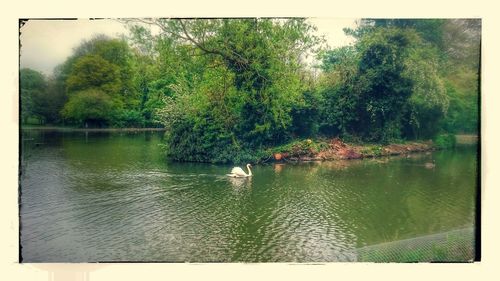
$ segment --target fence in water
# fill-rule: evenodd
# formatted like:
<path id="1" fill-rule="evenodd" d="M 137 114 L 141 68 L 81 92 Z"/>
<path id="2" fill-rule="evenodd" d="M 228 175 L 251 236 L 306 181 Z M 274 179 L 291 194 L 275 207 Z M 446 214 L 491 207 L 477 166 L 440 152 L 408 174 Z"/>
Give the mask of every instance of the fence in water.
<path id="1" fill-rule="evenodd" d="M 468 227 L 451 231 L 414 238 L 362 247 L 356 250 L 357 260 L 361 262 L 470 262 L 474 261 L 475 255 L 475 233 L 473 227 Z"/>

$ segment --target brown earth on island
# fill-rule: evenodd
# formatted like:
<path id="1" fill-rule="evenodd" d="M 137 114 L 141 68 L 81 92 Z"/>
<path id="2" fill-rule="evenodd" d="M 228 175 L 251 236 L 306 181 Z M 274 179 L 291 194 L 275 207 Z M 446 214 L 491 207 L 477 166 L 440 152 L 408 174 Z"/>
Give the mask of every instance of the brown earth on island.
<path id="1" fill-rule="evenodd" d="M 435 150 L 436 148 L 431 141 L 423 142 L 409 142 L 402 144 L 394 144 L 384 145 L 368 144 L 358 145 L 345 143 L 337 137 L 329 141 L 327 145 L 323 144 L 320 149 L 316 148 L 312 145 L 313 141 L 307 139 L 303 145 L 292 146 L 288 151 L 273 153 L 273 160 L 278 162 L 285 161 L 314 161 L 337 160 L 357 159 L 396 155 L 401 155 L 419 152 L 423 152 Z"/>

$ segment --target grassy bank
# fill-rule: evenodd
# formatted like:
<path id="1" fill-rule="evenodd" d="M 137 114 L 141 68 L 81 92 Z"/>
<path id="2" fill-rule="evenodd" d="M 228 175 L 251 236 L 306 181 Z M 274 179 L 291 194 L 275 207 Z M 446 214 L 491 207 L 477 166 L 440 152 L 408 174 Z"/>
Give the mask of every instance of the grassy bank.
<path id="1" fill-rule="evenodd" d="M 347 143 L 338 138 L 328 140 L 324 139 L 315 140 L 309 139 L 299 141 L 295 141 L 288 144 L 267 150 L 268 158 L 263 162 L 272 161 L 281 161 L 285 162 L 290 161 L 318 161 L 339 160 L 367 158 L 396 155 L 401 155 L 419 152 L 431 151 L 437 149 L 432 141 L 416 141 L 385 145 L 365 143 L 361 144 Z"/>
<path id="2" fill-rule="evenodd" d="M 479 139 L 477 135 L 458 135 L 444 134 L 437 136 L 434 140 L 404 141 L 396 143 L 387 144 L 365 143 L 353 143 L 345 142 L 339 138 L 327 139 L 310 139 L 294 141 L 287 144 L 266 150 L 266 154 L 265 161 L 315 161 L 336 160 L 355 159 L 379 157 L 397 155 L 404 155 L 413 153 L 424 152 L 442 149 L 449 149 L 453 148 L 457 145 L 472 145 L 477 144 Z"/>

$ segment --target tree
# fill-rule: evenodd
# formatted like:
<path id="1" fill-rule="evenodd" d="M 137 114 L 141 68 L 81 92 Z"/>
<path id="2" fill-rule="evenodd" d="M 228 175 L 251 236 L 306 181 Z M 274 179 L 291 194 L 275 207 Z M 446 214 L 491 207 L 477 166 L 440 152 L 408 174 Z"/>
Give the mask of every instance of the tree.
<path id="1" fill-rule="evenodd" d="M 324 57 L 324 70 L 332 70 L 330 76 L 334 81 L 323 91 L 325 99 L 324 115 L 326 116 L 323 127 L 326 132 L 358 136 L 367 141 L 387 142 L 405 137 L 418 137 L 425 128 L 425 136 L 436 134 L 438 129 L 428 125 L 438 123 L 446 112 L 448 101 L 444 93 L 444 86 L 438 72 L 438 58 L 436 50 L 428 46 L 414 30 L 391 27 L 364 29 L 360 34 L 354 50 L 346 48 L 327 53 Z"/>
<path id="2" fill-rule="evenodd" d="M 443 40 L 447 42 L 446 54 L 448 59 L 444 73 L 445 77 L 447 93 L 450 98 L 450 103 L 448 114 L 443 123 L 444 130 L 453 133 L 467 133 L 478 134 L 479 116 L 479 101 L 480 89 L 479 85 L 480 73 L 480 65 L 481 19 L 454 19 L 446 22 L 444 26 Z"/>
<path id="3" fill-rule="evenodd" d="M 110 95 L 119 95 L 120 87 L 119 67 L 97 55 L 87 55 L 79 58 L 74 64 L 66 82 L 67 84 L 67 91 L 70 93 L 92 88 L 99 89 Z"/>
<path id="4" fill-rule="evenodd" d="M 64 90 L 64 86 L 53 76 L 47 77 L 47 87 L 45 92 L 41 97 L 41 113 L 44 117 L 47 123 L 54 124 L 61 123 L 62 119 L 60 115 L 60 112 L 67 101 L 67 97 Z"/>
<path id="5" fill-rule="evenodd" d="M 436 134 L 440 132 L 442 124 L 441 123 L 448 111 L 450 99 L 446 92 L 445 84 L 445 80 L 439 72 L 440 66 L 439 54 L 437 49 L 428 47 L 424 45 L 414 50 L 409 56 L 404 75 L 412 80 L 412 92 L 403 126 L 403 136 L 407 138 L 433 138 Z"/>
<path id="6" fill-rule="evenodd" d="M 21 110 L 21 119 L 23 123 L 27 123 L 29 117 L 37 118 L 41 124 L 45 122 L 45 118 L 43 110 L 44 101 L 43 99 L 47 90 L 47 82 L 43 74 L 37 71 L 28 68 L 24 68 L 20 70 L 20 88 Z"/>
<path id="7" fill-rule="evenodd" d="M 104 95 L 97 100 L 108 103 L 102 107 L 112 106 L 108 112 L 109 116 L 99 116 L 99 126 L 103 125 L 120 127 L 127 126 L 144 126 L 144 118 L 141 114 L 141 101 L 138 88 L 135 83 L 137 78 L 137 71 L 132 51 L 125 40 L 113 39 L 103 36 L 97 36 L 83 43 L 75 49 L 74 53 L 60 68 L 57 80 L 64 82 L 69 102 L 83 103 L 83 96 L 90 97 L 98 94 Z M 65 116 L 79 125 L 83 125 L 81 116 L 73 111 L 65 109 Z M 68 108 L 77 108 L 74 104 Z"/>
<path id="8" fill-rule="evenodd" d="M 302 19 L 286 20 L 253 19 L 181 20 L 158 19 L 142 21 L 159 27 L 162 33 L 154 36 L 137 26 L 131 29 L 136 31 L 135 42 L 145 46 L 139 49 L 147 51 L 153 49 L 158 52 L 156 56 L 158 66 L 161 70 L 158 77 L 148 84 L 149 95 L 155 88 L 160 90 L 163 96 L 165 105 L 159 114 L 169 131 L 168 145 L 172 156 L 182 159 L 211 160 L 206 149 L 202 151 L 178 146 L 184 140 L 192 137 L 201 142 L 191 141 L 192 145 L 224 149 L 226 152 L 219 151 L 218 155 L 224 155 L 224 161 L 233 161 L 234 154 L 226 151 L 239 151 L 243 147 L 256 150 L 284 141 L 290 137 L 290 127 L 292 123 L 292 109 L 294 105 L 303 101 L 304 90 L 301 81 L 301 71 L 304 66 L 301 62 L 301 57 L 317 43 L 317 39 L 309 33 L 313 28 Z M 148 45 L 146 38 L 154 39 L 154 46 Z"/>
<path id="9" fill-rule="evenodd" d="M 340 136 L 347 137 L 356 130 L 353 126 L 358 119 L 357 110 L 357 106 L 359 102 L 359 95 L 357 94 L 363 86 L 357 79 L 358 66 L 359 62 L 359 55 L 355 47 L 348 46 L 326 51 L 322 56 L 323 63 L 320 67 L 324 70 L 320 78 L 318 89 L 321 98 L 319 131 L 326 136 Z"/>
<path id="10" fill-rule="evenodd" d="M 85 89 L 87 90 L 80 91 L 73 94 L 63 108 L 62 115 L 66 118 L 74 120 L 80 124 L 84 124 L 86 128 L 87 126 L 95 127 L 102 127 L 108 124 L 113 118 L 116 113 L 116 109 L 110 97 L 100 90 L 96 89 Z"/>
<path id="11" fill-rule="evenodd" d="M 358 38 L 377 29 L 391 27 L 409 31 L 416 32 L 422 40 L 437 57 L 437 71 L 442 80 L 440 88 L 445 84 L 446 97 L 450 100 L 447 112 L 442 122 L 424 122 L 426 128 L 433 127 L 432 132 L 441 129 L 453 133 L 457 132 L 478 133 L 478 120 L 479 74 L 481 27 L 481 19 L 452 19 L 448 20 L 440 19 L 365 19 L 360 21 L 358 28 L 354 30 L 347 30 L 348 33 Z M 426 110 L 418 109 L 419 115 L 430 113 L 440 115 L 439 110 Z M 430 132 L 419 132 L 428 137 Z M 413 119 L 414 126 L 420 124 Z M 435 128 L 438 123 L 441 128 Z M 414 133 L 419 134 L 415 130 L 411 129 Z M 461 119 L 460 116 L 467 116 Z"/>

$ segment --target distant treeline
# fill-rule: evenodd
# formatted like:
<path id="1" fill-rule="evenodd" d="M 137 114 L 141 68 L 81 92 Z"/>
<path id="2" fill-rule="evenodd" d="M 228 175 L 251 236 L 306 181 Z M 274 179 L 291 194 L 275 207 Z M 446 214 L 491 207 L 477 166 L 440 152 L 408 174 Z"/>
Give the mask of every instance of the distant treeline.
<path id="1" fill-rule="evenodd" d="M 83 42 L 63 64 L 57 67 L 49 78 L 32 69 L 20 69 L 21 119 L 23 123 L 53 124 L 84 127 L 166 127 L 168 153 L 173 159 L 190 161 L 235 162 L 256 160 L 268 148 L 304 138 L 339 137 L 347 140 L 385 143 L 407 139 L 429 139 L 443 133 L 468 133 L 477 134 L 481 20 L 399 19 L 361 19 L 357 28 L 344 31 L 356 39 L 353 45 L 331 49 L 325 46 L 323 40 L 315 35 L 315 27 L 303 19 L 159 19 L 155 20 L 132 20 L 124 22 L 130 29 L 131 37 L 124 39 L 113 39 L 102 35 Z M 314 68 L 307 65 L 305 56 L 316 56 L 321 63 Z"/>

